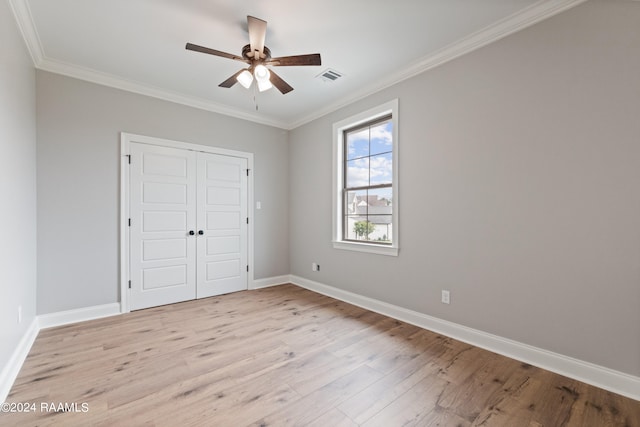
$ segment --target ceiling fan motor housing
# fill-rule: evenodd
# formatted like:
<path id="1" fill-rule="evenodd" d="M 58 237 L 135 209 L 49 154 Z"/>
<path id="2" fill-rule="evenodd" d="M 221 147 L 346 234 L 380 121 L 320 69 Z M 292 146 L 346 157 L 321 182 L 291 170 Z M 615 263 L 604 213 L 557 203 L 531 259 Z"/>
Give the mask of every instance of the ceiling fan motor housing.
<path id="1" fill-rule="evenodd" d="M 259 60 L 264 61 L 271 59 L 271 53 L 269 48 L 265 46 L 263 48 L 263 54 L 259 57 L 261 58 L 255 58 L 251 49 L 251 46 L 248 44 L 243 47 L 242 52 L 242 57 L 249 61 L 255 61 Z"/>

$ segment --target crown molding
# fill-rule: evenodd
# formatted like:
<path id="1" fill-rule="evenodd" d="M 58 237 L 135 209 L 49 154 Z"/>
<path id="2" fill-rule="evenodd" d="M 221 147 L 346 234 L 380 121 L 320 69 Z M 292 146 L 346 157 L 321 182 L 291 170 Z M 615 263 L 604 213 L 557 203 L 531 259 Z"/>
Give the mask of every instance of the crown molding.
<path id="1" fill-rule="evenodd" d="M 15 20 L 25 42 L 35 67 L 38 68 L 44 57 L 44 55 L 41 42 L 32 18 L 31 10 L 26 0 L 8 0 L 8 3 L 13 13 Z"/>
<path id="2" fill-rule="evenodd" d="M 287 129 L 287 123 L 275 120 L 216 103 L 211 101 L 174 92 L 158 87 L 126 79 L 102 72 L 55 60 L 44 58 L 36 68 L 46 71 L 94 83 L 175 103 L 228 116 L 283 129 Z"/>
<path id="3" fill-rule="evenodd" d="M 446 63 L 533 25 L 587 1 L 588 0 L 541 0 L 534 4 L 451 44 L 425 57 L 406 68 L 374 84 L 364 88 L 290 124 L 289 130 L 294 129 L 362 99 L 375 93 Z"/>
<path id="4" fill-rule="evenodd" d="M 291 130 L 396 84 L 478 49 L 578 5 L 588 0 L 542 0 L 491 25 L 453 43 L 425 57 L 406 68 L 372 85 L 368 86 L 306 116 L 290 121 L 279 121 L 218 104 L 204 99 L 186 95 L 90 69 L 47 58 L 43 51 L 27 0 L 8 0 L 8 1 L 36 68 L 103 85 L 229 116 L 279 128 Z"/>

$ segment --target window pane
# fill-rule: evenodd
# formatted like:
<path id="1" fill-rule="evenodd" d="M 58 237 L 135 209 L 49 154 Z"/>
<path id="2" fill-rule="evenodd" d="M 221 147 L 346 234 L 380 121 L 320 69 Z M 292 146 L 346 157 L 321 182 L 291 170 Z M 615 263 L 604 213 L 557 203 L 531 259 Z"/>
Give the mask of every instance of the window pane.
<path id="1" fill-rule="evenodd" d="M 375 206 L 380 210 L 374 211 L 369 208 L 368 214 L 389 214 L 393 213 L 391 208 L 393 204 L 393 193 L 391 187 L 384 187 L 386 188 L 372 189 L 368 190 L 368 200 L 370 208 Z"/>
<path id="2" fill-rule="evenodd" d="M 388 184 L 392 184 L 392 168 L 393 164 L 392 159 L 392 153 L 387 153 L 369 157 L 370 171 L 370 185 Z"/>
<path id="3" fill-rule="evenodd" d="M 346 187 L 350 188 L 368 186 L 369 184 L 369 164 L 370 162 L 368 157 L 351 160 L 346 162 L 347 167 L 346 180 Z"/>
<path id="4" fill-rule="evenodd" d="M 369 237 L 369 240 L 374 241 L 381 243 L 386 243 L 390 244 L 392 241 L 392 215 L 369 215 L 368 220 L 371 225 Z"/>
<path id="5" fill-rule="evenodd" d="M 390 244 L 392 240 L 392 187 L 385 188 L 351 191 L 346 191 L 345 203 L 344 238 L 349 240 L 366 241 L 374 242 L 384 244 Z"/>
<path id="6" fill-rule="evenodd" d="M 392 219 L 393 205 L 392 188 L 373 189 L 368 191 L 368 200 L 367 219 L 371 225 L 369 229 L 370 233 L 368 236 L 371 241 L 382 243 L 390 244 L 392 240 Z"/>
<path id="7" fill-rule="evenodd" d="M 390 120 L 385 122 L 375 125 L 370 128 L 370 155 L 372 155 L 389 152 L 393 151 L 392 130 L 392 122 Z"/>
<path id="8" fill-rule="evenodd" d="M 357 131 L 347 133 L 346 140 L 346 156 L 345 156 L 347 160 L 368 156 L 369 154 L 369 128 L 365 128 Z"/>
<path id="9" fill-rule="evenodd" d="M 375 225 L 371 223 L 364 217 L 354 217 L 348 216 L 347 221 L 346 228 L 347 234 L 346 238 L 352 240 L 367 241 L 371 240 L 370 235 L 374 231 Z"/>
<path id="10" fill-rule="evenodd" d="M 359 190 L 357 191 L 350 191 L 346 192 L 346 196 L 344 214 L 347 215 L 358 215 L 364 218 L 367 214 L 367 210 L 368 206 L 366 202 L 367 196 L 367 190 Z"/>

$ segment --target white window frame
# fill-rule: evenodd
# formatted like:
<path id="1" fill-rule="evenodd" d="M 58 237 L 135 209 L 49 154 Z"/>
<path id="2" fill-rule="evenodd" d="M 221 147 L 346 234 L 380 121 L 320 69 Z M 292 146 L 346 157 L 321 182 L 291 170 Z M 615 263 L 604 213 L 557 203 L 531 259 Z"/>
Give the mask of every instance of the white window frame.
<path id="1" fill-rule="evenodd" d="M 392 256 L 397 256 L 399 251 L 398 182 L 398 148 L 399 144 L 398 133 L 398 98 L 381 105 L 342 120 L 333 124 L 333 190 L 332 217 L 333 247 L 337 249 L 364 252 Z M 343 198 L 342 193 L 344 181 L 344 131 L 370 121 L 381 118 L 390 114 L 393 126 L 392 135 L 393 139 L 392 178 L 392 190 L 393 194 L 392 215 L 393 240 L 391 245 L 383 245 L 372 243 L 347 241 L 343 239 Z"/>

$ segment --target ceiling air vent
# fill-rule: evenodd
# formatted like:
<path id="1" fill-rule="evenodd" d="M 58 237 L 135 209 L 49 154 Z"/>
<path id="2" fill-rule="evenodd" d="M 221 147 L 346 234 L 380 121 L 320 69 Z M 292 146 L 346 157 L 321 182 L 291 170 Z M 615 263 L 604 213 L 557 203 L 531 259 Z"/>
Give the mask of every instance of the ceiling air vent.
<path id="1" fill-rule="evenodd" d="M 323 81 L 328 82 L 334 82 L 340 78 L 343 77 L 343 74 L 337 71 L 331 69 L 327 69 L 318 75 L 317 77 L 322 79 Z"/>

